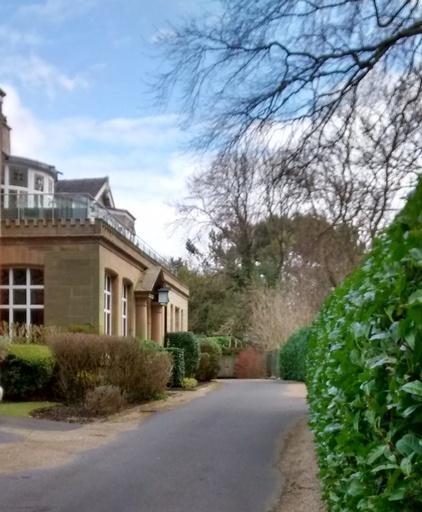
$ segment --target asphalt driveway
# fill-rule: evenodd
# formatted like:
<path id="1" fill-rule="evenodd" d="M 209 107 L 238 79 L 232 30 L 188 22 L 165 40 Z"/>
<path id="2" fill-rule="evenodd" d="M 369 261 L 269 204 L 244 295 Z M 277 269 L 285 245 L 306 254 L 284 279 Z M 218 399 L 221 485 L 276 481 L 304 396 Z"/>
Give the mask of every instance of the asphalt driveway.
<path id="1" fill-rule="evenodd" d="M 281 491 L 281 478 L 276 466 L 281 436 L 294 421 L 306 413 L 305 399 L 292 396 L 288 384 L 276 381 L 224 381 L 219 389 L 174 410 L 155 414 L 136 429 L 122 434 L 113 442 L 85 453 L 70 463 L 55 469 L 27 471 L 0 477 L 0 512 L 248 512 L 267 512 Z"/>

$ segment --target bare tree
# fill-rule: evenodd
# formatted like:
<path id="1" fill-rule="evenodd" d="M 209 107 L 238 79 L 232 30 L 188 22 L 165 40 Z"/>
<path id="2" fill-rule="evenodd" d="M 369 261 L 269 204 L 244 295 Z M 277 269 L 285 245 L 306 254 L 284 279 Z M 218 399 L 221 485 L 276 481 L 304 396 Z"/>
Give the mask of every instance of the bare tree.
<path id="1" fill-rule="evenodd" d="M 397 114 L 391 119 L 396 133 L 394 145 L 401 145 L 407 128 L 407 108 L 420 102 L 421 90 L 414 84 L 420 82 L 422 30 L 422 6 L 418 0 L 243 0 L 222 0 L 213 2 L 215 9 L 209 14 L 176 27 L 161 42 L 171 67 L 160 76 L 160 90 L 166 94 L 173 90 L 182 97 L 187 111 L 205 127 L 199 139 L 201 144 L 227 146 L 263 131 L 269 138 L 276 131 L 282 131 L 282 144 L 292 163 L 300 153 L 304 165 L 314 161 L 345 136 L 350 119 L 361 106 L 361 95 L 372 89 L 373 93 L 393 81 L 395 85 L 386 89 L 386 103 L 397 105 Z M 389 159 L 389 149 L 383 158 Z"/>

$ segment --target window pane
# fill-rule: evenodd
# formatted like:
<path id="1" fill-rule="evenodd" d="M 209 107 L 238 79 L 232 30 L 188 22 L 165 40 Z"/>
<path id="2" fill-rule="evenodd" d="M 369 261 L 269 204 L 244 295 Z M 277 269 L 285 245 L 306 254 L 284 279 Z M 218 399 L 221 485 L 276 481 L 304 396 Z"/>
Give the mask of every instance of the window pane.
<path id="1" fill-rule="evenodd" d="M 13 284 L 16 285 L 26 285 L 26 269 L 14 269 L 13 272 Z"/>
<path id="2" fill-rule="evenodd" d="M 9 323 L 9 310 L 7 309 L 0 309 L 0 324 L 4 324 L 2 323 L 4 322 Z M 0 326 L 0 332 L 1 330 L 1 325 Z"/>
<path id="3" fill-rule="evenodd" d="M 31 290 L 31 305 L 43 305 L 44 303 L 44 290 L 42 289 L 40 290 Z"/>
<path id="4" fill-rule="evenodd" d="M 31 285 L 43 285 L 44 283 L 44 279 L 43 270 L 41 269 L 31 269 Z"/>
<path id="5" fill-rule="evenodd" d="M 0 285 L 8 285 L 9 283 L 9 269 L 0 269 Z"/>
<path id="6" fill-rule="evenodd" d="M 0 292 L 0 305 L 8 305 L 9 303 L 9 290 L 7 289 L 1 289 Z"/>
<path id="7" fill-rule="evenodd" d="M 13 309 L 13 323 L 16 324 L 26 324 L 26 310 Z"/>
<path id="8" fill-rule="evenodd" d="M 20 168 L 12 167 L 10 168 L 9 181 L 10 185 L 14 186 L 27 187 L 28 185 L 28 170 L 24 168 Z"/>
<path id="9" fill-rule="evenodd" d="M 29 322 L 33 325 L 43 325 L 44 323 L 44 311 L 43 309 L 37 310 L 33 309 L 32 311 L 31 309 L 31 322 Z"/>
<path id="10" fill-rule="evenodd" d="M 21 290 L 21 289 L 16 290 L 17 289 L 13 290 L 13 304 L 16 305 L 24 305 L 27 303 L 26 296 L 26 291 L 25 289 Z"/>

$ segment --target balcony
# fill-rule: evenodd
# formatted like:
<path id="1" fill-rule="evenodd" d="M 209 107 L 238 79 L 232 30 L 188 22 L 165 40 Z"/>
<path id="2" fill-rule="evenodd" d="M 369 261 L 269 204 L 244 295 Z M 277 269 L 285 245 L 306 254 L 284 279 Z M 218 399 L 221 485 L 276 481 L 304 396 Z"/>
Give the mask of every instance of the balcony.
<path id="1" fill-rule="evenodd" d="M 130 229 L 126 226 L 107 209 L 97 202 L 90 196 L 86 194 L 36 194 L 18 193 L 6 194 L 2 193 L 0 197 L 0 220 L 46 220 L 50 221 L 73 220 L 93 221 L 100 219 L 156 262 L 174 273 L 168 260 L 160 255 Z"/>

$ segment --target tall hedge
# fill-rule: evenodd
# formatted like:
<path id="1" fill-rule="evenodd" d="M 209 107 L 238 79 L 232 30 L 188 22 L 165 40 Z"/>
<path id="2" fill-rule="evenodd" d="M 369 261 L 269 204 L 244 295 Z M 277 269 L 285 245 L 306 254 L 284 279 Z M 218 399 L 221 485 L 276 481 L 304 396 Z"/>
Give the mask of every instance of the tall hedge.
<path id="1" fill-rule="evenodd" d="M 174 347 L 184 349 L 185 377 L 194 377 L 199 364 L 200 351 L 199 342 L 192 332 L 188 332 L 181 331 L 179 332 L 171 332 L 167 334 L 167 347 Z"/>
<path id="2" fill-rule="evenodd" d="M 302 328 L 291 335 L 287 341 L 281 348 L 279 358 L 280 377 L 287 380 L 305 381 L 306 371 L 306 356 L 310 333 L 311 332 L 309 328 Z"/>
<path id="3" fill-rule="evenodd" d="M 422 384 L 421 380 L 422 342 L 422 179 L 418 187 L 389 229 L 376 240 L 372 251 L 358 270 L 338 289 L 327 300 L 313 328 L 309 348 L 308 383 L 312 426 L 315 433 L 325 499 L 331 512 L 373 511 L 380 512 L 408 512 L 422 509 Z"/>
<path id="4" fill-rule="evenodd" d="M 181 387 L 185 376 L 185 367 L 184 350 L 180 348 L 174 347 L 169 347 L 165 349 L 169 352 L 172 358 L 172 370 L 171 381 L 170 383 L 172 387 Z"/>
<path id="5" fill-rule="evenodd" d="M 221 345 L 212 337 L 200 339 L 200 360 L 196 375 L 197 381 L 204 382 L 217 378 L 220 370 L 220 365 L 222 353 Z"/>

